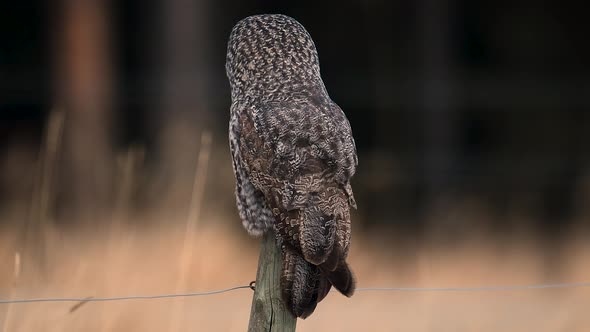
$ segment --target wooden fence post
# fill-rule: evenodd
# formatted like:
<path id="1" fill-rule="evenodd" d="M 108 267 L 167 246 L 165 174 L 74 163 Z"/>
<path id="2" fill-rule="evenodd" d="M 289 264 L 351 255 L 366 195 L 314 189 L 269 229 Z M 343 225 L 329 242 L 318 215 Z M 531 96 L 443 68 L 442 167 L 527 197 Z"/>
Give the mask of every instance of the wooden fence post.
<path id="1" fill-rule="evenodd" d="M 295 331 L 296 323 L 296 318 L 287 309 L 281 297 L 280 281 L 281 261 L 281 252 L 276 243 L 274 232 L 268 231 L 263 237 L 262 241 L 255 286 L 255 290 L 252 303 L 248 332 L 270 331 L 274 332 Z"/>

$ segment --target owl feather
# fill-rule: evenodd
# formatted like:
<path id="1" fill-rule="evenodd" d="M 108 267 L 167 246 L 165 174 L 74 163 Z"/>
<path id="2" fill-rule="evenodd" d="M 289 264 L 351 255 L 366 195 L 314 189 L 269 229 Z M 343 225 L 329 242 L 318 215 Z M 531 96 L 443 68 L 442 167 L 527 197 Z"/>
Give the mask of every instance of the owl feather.
<path id="1" fill-rule="evenodd" d="M 245 228 L 251 235 L 260 235 L 273 228 L 282 253 L 281 287 L 283 299 L 294 316 L 307 318 L 333 286 L 344 295 L 351 296 L 355 288 L 355 280 L 346 260 L 349 249 L 351 233 L 350 207 L 356 207 L 350 183 L 358 163 L 354 141 L 349 123 L 342 110 L 330 99 L 320 75 L 318 54 L 309 33 L 295 19 L 282 15 L 256 15 L 242 20 L 233 28 L 228 45 L 226 71 L 230 82 L 232 99 L 229 134 L 236 184 L 236 199 L 240 217 Z"/>

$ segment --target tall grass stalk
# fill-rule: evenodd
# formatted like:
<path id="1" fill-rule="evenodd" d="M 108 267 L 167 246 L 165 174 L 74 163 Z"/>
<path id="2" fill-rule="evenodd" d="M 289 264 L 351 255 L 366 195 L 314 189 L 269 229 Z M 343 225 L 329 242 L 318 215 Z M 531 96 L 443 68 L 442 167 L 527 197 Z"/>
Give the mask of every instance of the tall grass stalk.
<path id="1" fill-rule="evenodd" d="M 198 156 L 197 163 L 188 215 L 185 228 L 184 237 L 180 254 L 180 268 L 175 290 L 178 293 L 186 291 L 188 275 L 191 267 L 194 262 L 193 253 L 194 249 L 195 235 L 197 230 L 199 217 L 203 198 L 207 175 L 207 170 L 210 157 L 210 153 L 212 138 L 211 132 L 204 130 L 201 136 L 201 142 Z M 171 320 L 170 326 L 168 330 L 172 332 L 178 331 L 183 318 L 185 299 L 175 299 L 172 307 Z"/>

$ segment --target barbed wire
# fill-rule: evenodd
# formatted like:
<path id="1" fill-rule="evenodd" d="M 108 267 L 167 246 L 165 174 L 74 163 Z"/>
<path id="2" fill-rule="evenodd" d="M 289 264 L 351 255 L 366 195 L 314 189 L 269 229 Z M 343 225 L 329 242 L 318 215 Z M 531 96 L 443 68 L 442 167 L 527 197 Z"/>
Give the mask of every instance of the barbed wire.
<path id="1" fill-rule="evenodd" d="M 160 299 L 167 298 L 188 297 L 205 296 L 219 294 L 228 292 L 240 289 L 251 288 L 250 284 L 243 286 L 237 286 L 229 288 L 217 290 L 202 292 L 180 293 L 167 294 L 149 295 L 115 296 L 117 297 L 93 297 L 79 298 L 75 297 L 59 298 L 40 298 L 20 299 L 0 300 L 0 304 L 21 303 L 51 302 L 101 302 L 112 301 L 135 300 L 141 300 Z"/>
<path id="2" fill-rule="evenodd" d="M 495 286 L 469 287 L 379 287 L 359 288 L 355 291 L 389 291 L 412 292 L 474 292 L 497 291 L 511 291 L 520 290 L 543 289 L 573 288 L 590 287 L 590 282 L 581 282 L 579 283 L 566 283 L 544 284 L 517 285 Z"/>
<path id="3" fill-rule="evenodd" d="M 580 288 L 585 287 L 590 287 L 590 282 L 580 282 L 578 283 L 564 283 L 542 284 L 517 285 L 495 286 L 469 287 L 375 287 L 357 288 L 355 292 L 376 291 L 420 292 L 474 292 L 497 291 L 510 291 L 540 289 Z M 214 295 L 242 289 L 255 289 L 254 282 L 252 282 L 248 285 L 238 286 L 217 290 L 202 292 L 178 293 L 168 294 L 146 295 L 119 296 L 111 297 L 94 297 L 78 298 L 79 297 L 50 298 L 9 299 L 9 300 L 0 299 L 0 304 L 30 303 L 49 302 L 81 302 L 83 303 L 90 302 L 122 301 L 127 300 L 145 300 L 171 298 L 205 296 Z"/>

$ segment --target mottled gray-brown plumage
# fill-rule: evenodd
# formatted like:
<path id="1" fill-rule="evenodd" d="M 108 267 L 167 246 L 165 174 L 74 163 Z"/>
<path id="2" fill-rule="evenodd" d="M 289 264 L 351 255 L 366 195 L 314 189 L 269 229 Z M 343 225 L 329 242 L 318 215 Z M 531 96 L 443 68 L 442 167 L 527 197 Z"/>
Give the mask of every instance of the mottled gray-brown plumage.
<path id="1" fill-rule="evenodd" d="M 315 45 L 305 28 L 295 20 L 283 15 L 258 15 L 242 19 L 232 30 L 228 45 L 226 69 L 231 87 L 232 102 L 229 134 L 236 184 L 236 197 L 239 214 L 246 229 L 251 235 L 259 235 L 273 227 L 283 256 L 281 284 L 283 298 L 294 315 L 305 318 L 313 312 L 318 302 L 326 296 L 332 285 L 346 296 L 351 296 L 355 288 L 355 280 L 346 261 L 351 236 L 350 207 L 356 207 L 350 183 L 357 165 L 356 149 L 349 123 L 342 110 L 329 97 L 320 75 L 319 60 Z"/>

